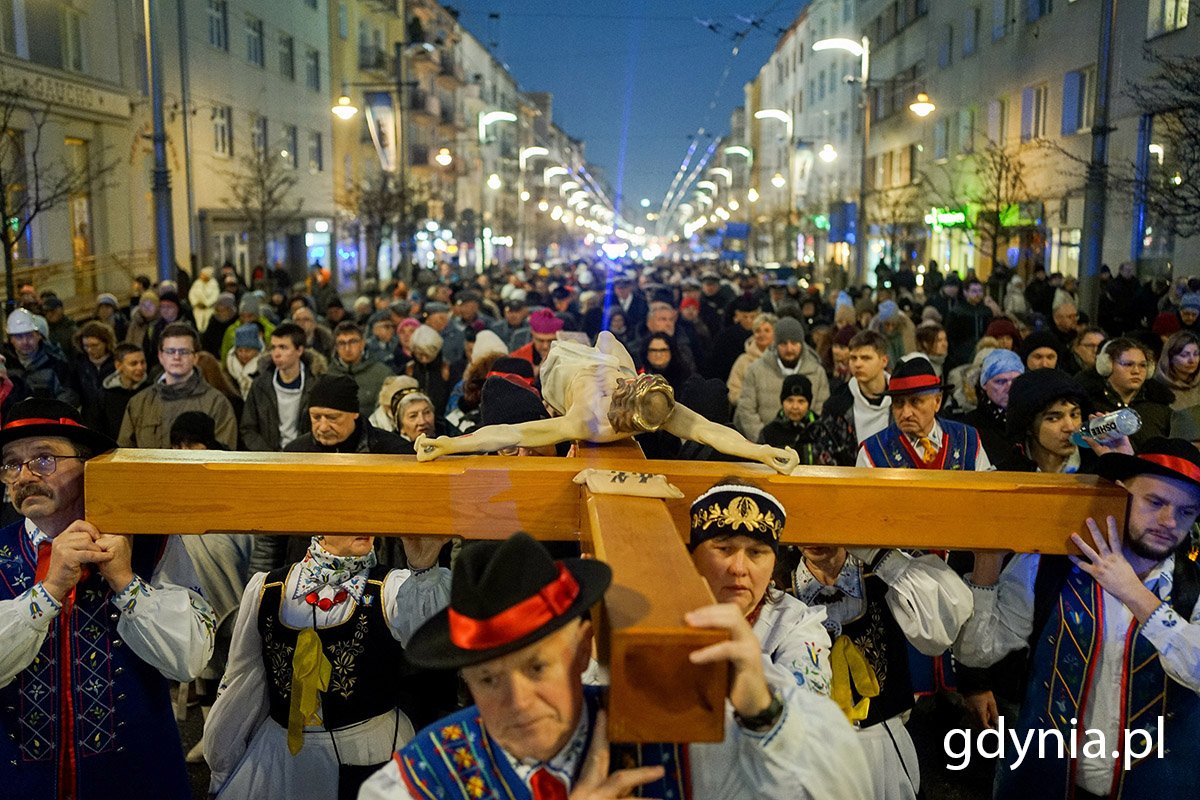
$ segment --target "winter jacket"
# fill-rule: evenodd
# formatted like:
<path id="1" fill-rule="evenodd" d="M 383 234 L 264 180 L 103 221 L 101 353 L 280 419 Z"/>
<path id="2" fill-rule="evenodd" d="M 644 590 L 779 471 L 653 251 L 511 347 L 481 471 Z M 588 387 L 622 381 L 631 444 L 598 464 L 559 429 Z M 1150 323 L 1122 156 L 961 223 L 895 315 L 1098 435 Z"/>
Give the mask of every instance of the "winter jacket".
<path id="1" fill-rule="evenodd" d="M 729 401 L 732 406 L 736 406 L 741 396 L 745 373 L 749 366 L 762 357 L 765 351 L 757 346 L 752 335 L 745 341 L 745 352 L 737 358 L 730 371 L 726 383 L 728 390 Z"/>
<path id="2" fill-rule="evenodd" d="M 353 378 L 359 386 L 358 397 L 361 415 L 364 420 L 369 417 L 376 407 L 380 390 L 385 380 L 394 373 L 384 364 L 364 358 L 355 364 L 349 366 L 339 357 L 335 357 L 329 364 L 328 375 L 347 375 Z"/>
<path id="3" fill-rule="evenodd" d="M 277 369 L 267 356 L 250 388 L 242 414 L 239 428 L 245 448 L 250 451 L 265 452 L 279 452 L 282 448 L 278 399 L 275 387 Z M 304 364 L 305 376 L 298 409 L 298 429 L 301 436 L 311 431 L 311 421 L 308 413 L 309 399 L 314 382 L 324 371 L 324 364 L 319 369 L 314 366 L 310 354 L 307 350 L 302 357 Z"/>
<path id="4" fill-rule="evenodd" d="M 114 371 L 103 380 L 99 403 L 100 423 L 98 429 L 114 440 L 118 437 L 126 409 L 131 399 L 150 384 L 148 377 L 133 387 L 127 389 L 120 383 L 120 375 Z"/>
<path id="5" fill-rule="evenodd" d="M 765 425 L 775 418 L 781 408 L 780 396 L 784 377 L 775 348 L 772 347 L 746 370 L 742 393 L 735 413 L 734 425 L 749 441 L 757 441 Z M 806 346 L 801 355 L 798 365 L 798 372 L 809 378 L 813 388 L 811 410 L 819 416 L 830 393 L 827 376 L 814 350 Z"/>
<path id="6" fill-rule="evenodd" d="M 75 387 L 69 364 L 57 346 L 50 341 L 44 341 L 27 362 L 23 362 L 12 347 L 6 343 L 0 351 L 5 357 L 8 376 L 12 380 L 14 389 L 4 403 L 10 404 L 33 397 L 57 399 L 76 407 L 80 406 L 80 399 Z"/>
<path id="7" fill-rule="evenodd" d="M 204 381 L 199 372 L 194 370 L 191 376 L 181 384 L 168 385 L 161 379 L 140 392 L 129 401 L 118 436 L 118 442 L 121 447 L 170 448 L 170 429 L 180 413 L 198 411 L 208 414 L 216 422 L 216 439 L 232 451 L 237 448 L 237 421 L 229 399 L 221 392 Z"/>
<path id="8" fill-rule="evenodd" d="M 1134 450 L 1138 451 L 1149 438 L 1169 436 L 1172 414 L 1171 405 L 1174 401 L 1174 394 L 1162 384 L 1149 378 L 1129 403 L 1123 403 L 1104 377 L 1091 369 L 1075 377 L 1091 399 L 1093 412 L 1103 414 L 1127 407 L 1137 412 L 1142 421 L 1142 427 L 1138 432 L 1129 437 Z"/>
<path id="9" fill-rule="evenodd" d="M 93 364 L 86 354 L 76 352 L 72 357 L 71 370 L 80 399 L 84 421 L 88 426 L 99 430 L 102 426 L 101 394 L 104 380 L 115 371 L 113 358 L 110 354 L 99 366 Z"/>

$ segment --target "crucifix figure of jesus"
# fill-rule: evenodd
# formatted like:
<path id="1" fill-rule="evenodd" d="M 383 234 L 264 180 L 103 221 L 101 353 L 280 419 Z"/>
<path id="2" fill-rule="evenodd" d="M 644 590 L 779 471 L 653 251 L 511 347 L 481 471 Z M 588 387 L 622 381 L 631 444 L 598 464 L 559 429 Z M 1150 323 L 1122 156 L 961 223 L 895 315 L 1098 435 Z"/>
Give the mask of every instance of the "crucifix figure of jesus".
<path id="1" fill-rule="evenodd" d="M 625 439 L 640 433 L 662 430 L 681 438 L 707 445 L 724 454 L 760 462 L 784 474 L 790 474 L 800 461 L 795 451 L 751 443 L 734 429 L 712 422 L 675 401 L 672 387 L 659 375 L 638 375 L 633 360 L 626 349 L 609 331 L 601 331 L 594 347 L 571 341 L 555 340 L 541 368 L 543 401 L 554 415 L 549 419 L 513 424 L 491 425 L 459 437 L 418 437 L 415 448 L 418 461 L 428 461 L 450 454 L 492 452 L 511 447 L 535 448 L 576 440 L 604 443 Z"/>

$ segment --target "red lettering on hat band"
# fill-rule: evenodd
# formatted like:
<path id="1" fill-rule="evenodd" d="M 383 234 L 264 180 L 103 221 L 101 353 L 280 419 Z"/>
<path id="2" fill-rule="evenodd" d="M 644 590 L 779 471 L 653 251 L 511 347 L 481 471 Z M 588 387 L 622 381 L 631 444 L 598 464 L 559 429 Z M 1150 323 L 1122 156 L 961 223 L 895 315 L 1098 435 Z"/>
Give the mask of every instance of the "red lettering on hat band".
<path id="1" fill-rule="evenodd" d="M 1200 469 L 1196 465 L 1185 459 L 1179 457 L 1160 454 L 1142 454 L 1137 458 L 1162 466 L 1179 473 L 1191 480 L 1200 483 Z"/>
<path id="2" fill-rule="evenodd" d="M 573 575 L 560 562 L 558 566 L 559 576 L 536 594 L 485 620 L 478 620 L 449 609 L 449 638 L 454 645 L 467 650 L 484 650 L 501 646 L 515 641 L 535 631 L 566 611 L 580 594 L 580 587 Z"/>
<path id="3" fill-rule="evenodd" d="M 69 418 L 50 419 L 48 418 L 25 418 L 12 421 L 4 425 L 4 429 L 8 429 L 37 424 L 60 424 L 83 428 L 85 426 L 78 422 Z"/>
<path id="4" fill-rule="evenodd" d="M 916 375 L 907 377 L 893 378 L 888 383 L 888 391 L 906 391 L 911 389 L 930 388 L 935 388 L 941 386 L 941 380 L 935 375 Z"/>

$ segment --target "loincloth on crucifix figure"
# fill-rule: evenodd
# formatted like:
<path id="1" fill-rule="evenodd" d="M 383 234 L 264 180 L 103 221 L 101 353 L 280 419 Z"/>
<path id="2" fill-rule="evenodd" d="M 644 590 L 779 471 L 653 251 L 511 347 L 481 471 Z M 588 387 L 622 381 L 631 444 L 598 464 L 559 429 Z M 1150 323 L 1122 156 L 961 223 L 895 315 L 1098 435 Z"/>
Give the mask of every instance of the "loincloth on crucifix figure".
<path id="1" fill-rule="evenodd" d="M 416 442 L 417 461 L 428 461 L 449 454 L 491 452 L 512 447 L 532 448 L 579 440 L 603 444 L 658 430 L 711 447 L 723 454 L 760 462 L 786 475 L 799 463 L 796 451 L 750 442 L 734 429 L 711 421 L 675 401 L 672 387 L 659 375 L 638 375 L 633 360 L 626 349 L 609 331 L 601 331 L 594 347 L 572 341 L 556 340 L 540 369 L 543 401 L 553 415 L 550 419 L 511 424 L 489 425 L 462 436 L 429 438 L 421 435 Z"/>

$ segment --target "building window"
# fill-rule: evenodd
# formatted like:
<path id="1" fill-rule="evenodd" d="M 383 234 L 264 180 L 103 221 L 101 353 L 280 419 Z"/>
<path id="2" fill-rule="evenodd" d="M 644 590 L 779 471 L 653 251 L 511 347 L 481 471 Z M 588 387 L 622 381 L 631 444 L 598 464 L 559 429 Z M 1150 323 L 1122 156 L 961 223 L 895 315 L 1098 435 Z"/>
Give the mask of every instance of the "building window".
<path id="1" fill-rule="evenodd" d="M 279 48 L 280 70 L 281 75 L 289 80 L 295 80 L 295 54 L 294 39 L 291 35 L 281 34 L 279 42 Z"/>
<path id="2" fill-rule="evenodd" d="M 825 99 L 826 89 L 826 75 L 825 71 L 820 71 L 817 83 L 818 89 L 817 101 Z"/>
<path id="3" fill-rule="evenodd" d="M 938 64 L 939 68 L 947 68 L 951 65 L 953 56 L 953 25 L 947 24 L 942 27 L 938 53 Z"/>
<path id="4" fill-rule="evenodd" d="M 935 121 L 933 135 L 933 157 L 935 161 L 944 161 L 948 159 L 949 153 L 950 125 L 950 120 L 944 116 Z"/>
<path id="5" fill-rule="evenodd" d="M 323 155 L 323 138 L 321 133 L 316 131 L 310 131 L 308 135 L 308 157 L 309 171 L 313 173 L 322 172 L 324 168 Z"/>
<path id="6" fill-rule="evenodd" d="M 268 141 L 268 119 L 264 116 L 254 116 L 251 127 L 251 146 L 254 153 L 261 158 L 265 155 Z"/>
<path id="7" fill-rule="evenodd" d="M 975 149 L 975 124 L 976 112 L 974 107 L 960 109 L 958 113 L 958 131 L 957 138 L 960 154 L 972 154 Z"/>
<path id="8" fill-rule="evenodd" d="M 264 29 L 262 20 L 252 16 L 247 16 L 245 21 L 246 53 L 247 60 L 252 64 L 261 67 L 265 66 L 264 39 Z"/>
<path id="9" fill-rule="evenodd" d="M 962 57 L 968 57 L 972 55 L 976 52 L 978 41 L 978 34 L 980 23 L 980 9 L 976 7 L 966 9 L 964 16 L 962 47 Z"/>
<path id="10" fill-rule="evenodd" d="M 1048 94 L 1048 87 L 1043 84 L 1037 86 L 1027 87 L 1023 90 L 1022 99 L 1021 141 L 1025 142 L 1045 137 Z"/>
<path id="11" fill-rule="evenodd" d="M 78 72 L 84 72 L 85 63 L 82 32 L 83 22 L 79 12 L 52 2 L 26 2 L 24 8 L 24 27 L 27 39 L 28 58 L 31 62 L 51 68 Z"/>
<path id="12" fill-rule="evenodd" d="M 1064 80 L 1062 120 L 1061 132 L 1065 136 L 1087 131 L 1091 129 L 1093 121 L 1095 84 L 1095 67 L 1088 67 L 1084 69 L 1066 73 Z"/>
<path id="13" fill-rule="evenodd" d="M 320 91 L 321 87 L 320 62 L 320 54 L 318 50 L 309 47 L 306 52 L 305 61 L 306 85 L 309 89 L 316 91 Z"/>
<path id="14" fill-rule="evenodd" d="M 84 72 L 84 52 L 82 30 L 83 25 L 80 12 L 69 8 L 63 10 L 63 53 L 64 69 L 76 72 Z"/>
<path id="15" fill-rule="evenodd" d="M 1189 0 L 1149 0 L 1147 39 L 1186 27 L 1188 23 Z"/>
<path id="16" fill-rule="evenodd" d="M 208 40 L 210 45 L 224 51 L 228 51 L 228 6 L 226 0 L 208 0 Z"/>
<path id="17" fill-rule="evenodd" d="M 281 155 L 286 163 L 293 169 L 299 168 L 299 144 L 298 131 L 296 125 L 284 125 L 284 147 Z"/>
<path id="18" fill-rule="evenodd" d="M 1001 39 L 1015 26 L 1016 18 L 1016 0 L 993 0 L 993 22 L 992 37 L 993 41 Z"/>
<path id="19" fill-rule="evenodd" d="M 1000 98 L 990 103 L 988 109 L 988 138 L 990 144 L 1002 147 L 1006 145 L 1008 140 L 1009 110 L 1009 100 L 1005 98 Z"/>
<path id="20" fill-rule="evenodd" d="M 213 151 L 215 155 L 229 157 L 233 155 L 233 147 L 232 108 L 228 106 L 219 106 L 214 108 L 212 112 L 213 132 Z"/>
<path id="21" fill-rule="evenodd" d="M 1031 23 L 1036 22 L 1042 17 L 1051 13 L 1053 0 L 1025 0 L 1026 6 L 1026 22 Z"/>
<path id="22" fill-rule="evenodd" d="M 347 4 L 344 2 L 338 2 L 338 34 L 340 39 L 344 40 L 348 38 L 349 32 L 349 16 Z"/>
<path id="23" fill-rule="evenodd" d="M 318 9 L 319 4 L 319 0 L 304 0 L 306 6 L 312 9 Z"/>

